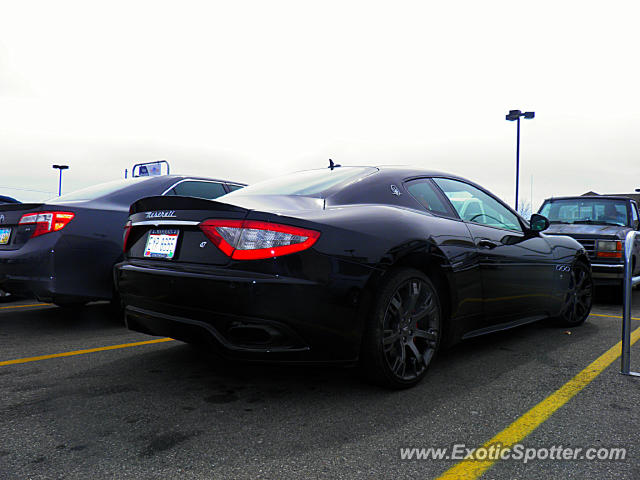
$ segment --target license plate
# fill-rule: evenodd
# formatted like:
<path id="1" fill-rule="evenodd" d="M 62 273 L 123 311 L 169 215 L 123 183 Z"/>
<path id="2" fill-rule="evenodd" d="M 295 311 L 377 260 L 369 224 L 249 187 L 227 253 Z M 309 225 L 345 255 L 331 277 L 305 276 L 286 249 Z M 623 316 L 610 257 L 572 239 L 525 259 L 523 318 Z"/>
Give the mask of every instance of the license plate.
<path id="1" fill-rule="evenodd" d="M 11 233 L 11 228 L 3 227 L 4 228 L 0 228 L 0 245 L 5 245 L 9 243 L 9 241 Z"/>
<path id="2" fill-rule="evenodd" d="M 171 259 L 174 257 L 178 238 L 179 230 L 151 230 L 147 240 L 144 252 L 144 257 L 159 258 Z"/>

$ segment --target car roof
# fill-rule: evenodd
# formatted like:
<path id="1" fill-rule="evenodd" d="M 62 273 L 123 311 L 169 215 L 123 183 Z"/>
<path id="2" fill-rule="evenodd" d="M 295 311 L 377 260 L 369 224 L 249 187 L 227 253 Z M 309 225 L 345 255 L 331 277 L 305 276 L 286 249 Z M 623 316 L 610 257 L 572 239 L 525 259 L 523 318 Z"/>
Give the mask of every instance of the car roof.
<path id="1" fill-rule="evenodd" d="M 587 196 L 583 196 L 577 195 L 579 196 L 572 196 L 552 197 L 545 199 L 544 202 L 550 201 L 580 199 L 596 199 L 613 200 L 617 200 L 624 199 L 622 200 L 634 201 L 630 198 L 625 196 L 602 195 L 592 196 L 593 195 Z"/>

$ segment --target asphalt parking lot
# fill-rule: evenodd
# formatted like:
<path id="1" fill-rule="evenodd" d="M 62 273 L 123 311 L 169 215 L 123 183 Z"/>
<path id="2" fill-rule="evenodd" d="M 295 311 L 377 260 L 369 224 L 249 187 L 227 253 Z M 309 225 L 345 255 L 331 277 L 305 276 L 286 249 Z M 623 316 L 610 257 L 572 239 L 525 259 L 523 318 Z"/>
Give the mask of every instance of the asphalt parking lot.
<path id="1" fill-rule="evenodd" d="M 331 367 L 288 367 L 237 365 L 221 362 L 183 343 L 129 332 L 118 323 L 105 305 L 94 304 L 72 312 L 27 300 L 0 304 L 0 479 L 48 478 L 452 478 L 514 479 L 519 478 L 640 479 L 640 447 L 636 446 L 640 428 L 640 379 L 619 375 L 619 357 L 613 348 L 620 339 L 621 306 L 600 299 L 584 327 L 569 331 L 536 324 L 466 342 L 442 353 L 424 382 L 409 391 L 389 392 L 363 382 L 355 369 Z M 482 462 L 446 460 L 400 460 L 400 448 L 450 447 L 461 443 L 470 448 L 507 437 L 528 447 L 625 447 L 626 460 L 551 460 Z M 632 368 L 640 369 L 640 342 L 632 348 Z M 634 291 L 634 318 L 640 318 L 640 291 Z M 640 321 L 633 320 L 632 331 L 640 328 Z"/>

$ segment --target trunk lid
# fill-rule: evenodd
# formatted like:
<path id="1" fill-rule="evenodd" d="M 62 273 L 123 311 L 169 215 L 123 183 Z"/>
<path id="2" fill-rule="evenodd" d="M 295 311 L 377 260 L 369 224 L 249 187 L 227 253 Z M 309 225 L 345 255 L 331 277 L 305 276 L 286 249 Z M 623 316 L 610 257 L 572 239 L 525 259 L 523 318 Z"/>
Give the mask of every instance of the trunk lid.
<path id="1" fill-rule="evenodd" d="M 6 204 L 0 205 L 0 250 L 14 250 L 19 248 L 25 244 L 31 235 L 33 227 L 28 225 L 19 225 L 20 218 L 26 214 L 36 212 L 42 210 L 43 203 L 20 203 L 16 204 Z"/>
<path id="2" fill-rule="evenodd" d="M 174 196 L 166 197 L 150 197 L 140 200 L 132 205 L 130 211 L 130 220 L 132 224 L 126 244 L 128 258 L 152 262 L 159 266 L 177 263 L 223 266 L 229 265 L 232 261 L 229 255 L 223 252 L 204 232 L 200 227 L 201 222 L 209 219 L 239 221 L 254 220 L 285 224 L 293 226 L 313 228 L 305 218 L 321 212 L 324 207 L 323 199 L 310 197 L 273 195 L 247 196 L 235 195 L 228 202 Z M 158 250 L 167 247 L 167 252 Z"/>
<path id="3" fill-rule="evenodd" d="M 153 262 L 159 265 L 174 263 L 184 263 L 223 266 L 229 264 L 231 259 L 215 246 L 199 227 L 200 222 L 210 218 L 237 220 L 244 220 L 250 210 L 216 201 L 188 197 L 168 196 L 156 196 L 142 199 L 131 205 L 130 213 L 131 228 L 127 242 L 127 257 Z M 168 255 L 173 250 L 172 255 L 163 257 L 158 252 Z"/>

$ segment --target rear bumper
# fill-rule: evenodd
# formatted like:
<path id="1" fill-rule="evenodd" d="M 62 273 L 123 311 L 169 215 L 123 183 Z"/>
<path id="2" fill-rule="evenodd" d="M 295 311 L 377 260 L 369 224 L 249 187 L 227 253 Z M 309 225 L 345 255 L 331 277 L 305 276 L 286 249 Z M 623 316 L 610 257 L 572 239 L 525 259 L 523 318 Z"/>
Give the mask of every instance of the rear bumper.
<path id="1" fill-rule="evenodd" d="M 73 246 L 74 239 L 70 240 L 59 231 L 31 239 L 18 250 L 0 250 L 0 289 L 14 294 L 35 297 L 42 301 L 53 302 L 78 302 L 95 300 L 110 299 L 112 292 L 110 267 L 100 267 L 102 259 L 97 256 L 106 254 L 98 253 L 88 248 L 81 249 Z M 114 258 L 109 265 L 116 263 Z"/>
<path id="2" fill-rule="evenodd" d="M 352 276 L 328 274 L 326 281 L 311 280 L 278 275 L 210 268 L 205 272 L 183 271 L 158 267 L 135 265 L 125 262 L 115 267 L 116 284 L 125 307 L 127 324 L 130 329 L 154 335 L 167 336 L 188 342 L 202 345 L 228 358 L 255 361 L 282 362 L 352 362 L 358 359 L 361 337 L 363 312 L 368 298 L 364 286 L 371 272 L 368 267 L 350 266 Z M 327 260 L 328 264 L 340 271 L 340 262 Z"/>
<path id="3" fill-rule="evenodd" d="M 0 250 L 0 288 L 14 294 L 33 296 L 45 301 L 50 301 L 55 293 L 54 254 L 56 245 L 59 235 L 55 235 L 56 238 L 39 237 L 16 250 Z"/>

